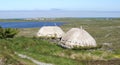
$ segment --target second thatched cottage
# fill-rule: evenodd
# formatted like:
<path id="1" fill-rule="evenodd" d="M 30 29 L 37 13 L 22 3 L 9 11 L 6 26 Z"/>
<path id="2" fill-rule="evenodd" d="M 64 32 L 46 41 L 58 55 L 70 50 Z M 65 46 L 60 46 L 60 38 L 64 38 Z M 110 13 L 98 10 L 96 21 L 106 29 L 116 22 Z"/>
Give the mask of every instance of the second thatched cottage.
<path id="1" fill-rule="evenodd" d="M 95 40 L 88 32 L 81 28 L 82 29 L 78 28 L 73 28 L 69 30 L 62 38 L 60 43 L 59 44 L 63 47 L 68 48 L 81 47 L 96 47 L 97 45 Z"/>

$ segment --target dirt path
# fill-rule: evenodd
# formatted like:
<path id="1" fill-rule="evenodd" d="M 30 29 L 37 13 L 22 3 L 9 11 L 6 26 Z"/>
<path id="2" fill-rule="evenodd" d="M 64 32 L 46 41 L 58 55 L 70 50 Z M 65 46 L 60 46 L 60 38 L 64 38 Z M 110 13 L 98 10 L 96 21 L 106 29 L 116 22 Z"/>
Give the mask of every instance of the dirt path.
<path id="1" fill-rule="evenodd" d="M 25 58 L 31 61 L 37 65 L 54 65 L 52 64 L 51 64 L 40 62 L 32 58 L 27 56 L 27 55 L 20 54 L 16 52 L 14 53 L 17 54 L 19 57 L 24 58 Z"/>

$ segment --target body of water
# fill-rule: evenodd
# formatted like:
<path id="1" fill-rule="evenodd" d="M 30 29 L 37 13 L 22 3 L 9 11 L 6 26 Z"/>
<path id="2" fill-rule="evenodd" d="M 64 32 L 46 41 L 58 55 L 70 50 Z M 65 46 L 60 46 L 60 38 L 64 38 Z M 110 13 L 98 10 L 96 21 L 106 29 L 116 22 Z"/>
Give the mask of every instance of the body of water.
<path id="1" fill-rule="evenodd" d="M 114 17 L 114 18 L 118 17 L 116 18 L 120 17 L 120 11 L 68 11 L 60 10 L 56 11 L 52 10 L 32 10 L 34 11 L 30 10 L 32 11 L 0 11 L 0 19 L 11 19 L 12 17 L 12 19 L 16 18 L 20 19 L 18 18 L 29 18 L 44 17 L 50 18 L 61 17 L 77 17 L 84 18 L 82 17 L 86 18 L 87 16 L 87 18 L 91 17 L 89 18 L 95 17 L 93 18 L 98 17 Z"/>
<path id="2" fill-rule="evenodd" d="M 0 22 L 0 26 L 4 28 L 38 28 L 44 26 L 59 26 L 65 24 L 62 22 Z"/>

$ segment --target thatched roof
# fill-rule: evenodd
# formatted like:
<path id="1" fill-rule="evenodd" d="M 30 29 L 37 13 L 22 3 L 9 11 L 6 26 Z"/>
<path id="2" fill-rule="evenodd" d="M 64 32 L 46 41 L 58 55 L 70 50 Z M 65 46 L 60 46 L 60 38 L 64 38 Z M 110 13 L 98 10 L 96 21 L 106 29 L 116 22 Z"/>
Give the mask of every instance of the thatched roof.
<path id="1" fill-rule="evenodd" d="M 62 45 L 62 46 L 67 48 L 80 47 L 88 47 L 90 46 L 93 47 L 91 46 L 95 47 L 96 46 L 96 42 L 94 38 L 86 31 L 83 29 L 77 28 L 73 28 L 70 30 L 62 37 L 60 45 Z"/>
<path id="2" fill-rule="evenodd" d="M 44 26 L 42 27 L 41 27 L 37 34 L 38 37 L 50 37 L 61 38 L 62 37 L 64 33 L 62 29 L 60 27 L 56 26 Z"/>

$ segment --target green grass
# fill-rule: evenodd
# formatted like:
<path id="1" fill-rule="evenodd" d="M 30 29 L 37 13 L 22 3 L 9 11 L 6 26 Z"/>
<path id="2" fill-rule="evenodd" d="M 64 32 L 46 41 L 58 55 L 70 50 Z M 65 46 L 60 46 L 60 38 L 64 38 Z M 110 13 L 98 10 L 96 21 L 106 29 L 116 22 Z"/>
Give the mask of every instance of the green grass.
<path id="1" fill-rule="evenodd" d="M 66 22 L 68 23 L 60 27 L 66 32 L 70 29 L 74 27 L 76 27 L 80 28 L 80 26 L 81 26 L 93 36 L 96 40 L 97 44 L 103 45 L 102 48 L 96 49 L 86 49 L 88 50 L 83 49 L 75 50 L 69 49 L 65 49 L 61 47 L 56 44 L 49 41 L 34 37 L 39 29 L 40 28 L 33 28 L 19 29 L 20 31 L 18 35 L 15 38 L 11 39 L 0 39 L 0 50 L 3 50 L 4 48 L 4 47 L 8 49 L 5 49 L 5 53 L 8 52 L 7 55 L 11 54 L 15 55 L 11 52 L 15 52 L 15 51 L 19 53 L 25 54 L 36 59 L 42 62 L 51 63 L 57 65 L 85 65 L 86 62 L 82 62 L 82 61 L 97 60 L 107 60 L 116 58 L 120 58 L 120 39 L 120 19 L 118 18 L 112 19 L 108 19 L 110 20 L 103 18 L 70 18 L 58 18 L 54 20 L 51 21 L 59 21 Z M 22 63 L 23 61 L 24 60 L 29 62 L 27 63 L 31 63 L 31 62 L 25 59 L 22 59 Z M 2 54 L 1 53 L 0 57 L 4 56 L 3 52 L 1 52 Z M 15 60 L 19 60 L 21 58 L 17 57 Z M 109 45 L 104 45 L 106 43 L 111 45 L 107 46 Z M 14 56 L 13 59 L 14 60 Z M 22 37 L 23 36 L 25 37 Z"/>
<path id="2" fill-rule="evenodd" d="M 0 40 L 1 41 L 4 43 L 7 43 L 4 45 L 4 44 L 1 46 L 6 46 L 9 49 L 15 52 L 21 53 L 29 56 L 35 58 L 35 59 L 40 61 L 42 62 L 51 63 L 57 65 L 83 65 L 86 63 L 82 62 L 84 60 L 105 60 L 114 58 L 111 56 L 116 54 L 102 50 L 98 49 L 84 50 L 77 50 L 65 49 L 61 47 L 54 43 L 50 43 L 50 42 L 45 40 L 33 37 L 34 38 L 18 37 L 17 37 L 13 39 Z"/>
<path id="3" fill-rule="evenodd" d="M 9 45 L 9 41 L 3 40 L 5 39 L 0 39 L 0 58 L 2 62 L 0 62 L 1 65 L 9 65 L 9 64 L 14 65 L 18 65 L 22 64 L 27 65 L 36 65 L 30 61 L 26 59 L 23 59 L 19 57 L 14 53 L 15 51 L 11 49 L 11 47 Z M 1 63 L 2 63 L 3 64 L 1 64 Z"/>
<path id="4" fill-rule="evenodd" d="M 79 27 L 81 26 L 87 31 L 96 39 L 98 45 L 99 44 L 108 43 L 112 43 L 113 48 L 112 46 L 112 48 L 115 50 L 119 50 L 120 46 L 119 43 L 120 43 L 119 39 L 120 40 L 119 36 L 120 34 L 120 29 L 119 31 L 120 27 L 120 19 L 118 18 L 112 18 L 108 19 L 104 18 L 57 18 L 54 20 L 51 21 L 58 21 L 67 22 L 67 24 L 65 24 L 62 26 L 60 27 L 66 32 L 72 28 L 75 27 L 81 28 Z M 31 36 L 29 37 L 35 36 L 39 29 L 40 28 L 33 28 L 35 29 L 31 28 L 33 29 L 20 29 L 21 32 L 17 35 L 20 36 Z"/>
<path id="5" fill-rule="evenodd" d="M 64 49 L 57 45 L 49 42 L 45 40 L 37 39 L 22 37 L 16 37 L 18 38 L 4 40 L 0 40 L 4 43 L 6 43 L 5 46 L 8 46 L 6 47 L 14 51 L 15 52 L 16 50 L 16 52 L 24 54 L 34 58 L 37 60 L 41 61 L 42 62 L 51 63 L 57 65 L 83 65 L 82 62 L 79 62 L 75 60 L 70 58 L 64 57 L 59 56 L 59 53 L 62 53 L 67 50 L 66 54 L 68 53 L 69 55 L 68 51 L 72 51 L 70 50 Z"/>

